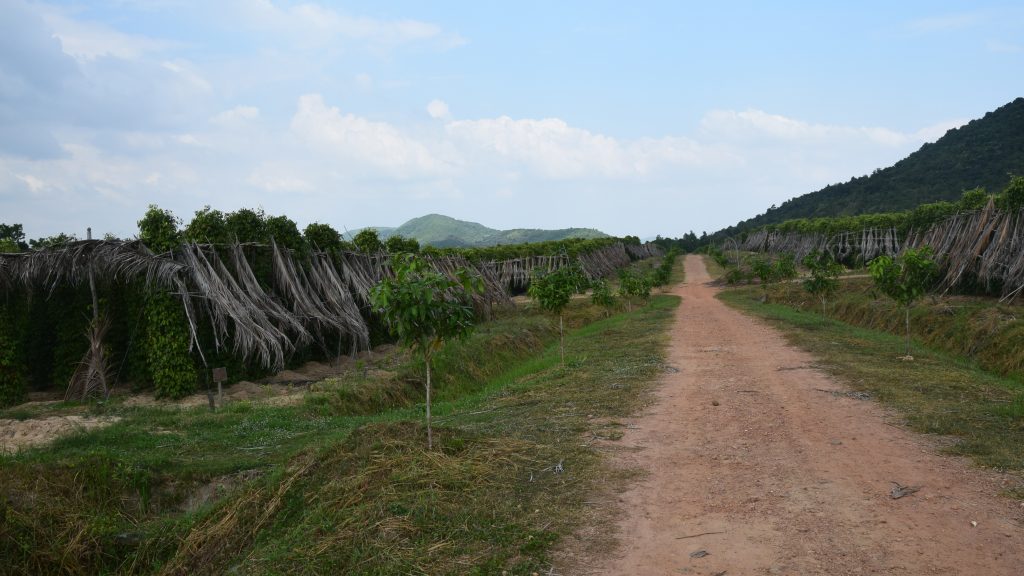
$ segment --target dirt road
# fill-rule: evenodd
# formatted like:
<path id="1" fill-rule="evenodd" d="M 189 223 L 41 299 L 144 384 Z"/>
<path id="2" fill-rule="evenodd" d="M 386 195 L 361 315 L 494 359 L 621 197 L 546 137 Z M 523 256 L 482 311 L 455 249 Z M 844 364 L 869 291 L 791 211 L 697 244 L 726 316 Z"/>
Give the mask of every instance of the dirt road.
<path id="1" fill-rule="evenodd" d="M 970 467 L 970 462 L 938 454 L 934 441 L 892 425 L 893 418 L 873 402 L 820 391 L 843 387 L 812 367 L 813 357 L 786 344 L 779 332 L 716 301 L 701 258 L 689 255 L 685 262 L 688 282 L 675 291 L 682 296 L 669 352 L 669 363 L 680 371 L 665 376 L 653 407 L 633 421 L 622 442 L 639 449 L 625 452 L 620 465 L 643 468 L 648 474 L 620 496 L 623 515 L 617 527 L 623 546 L 606 565 L 592 573 L 616 575 L 774 575 L 917 574 L 1024 575 L 1024 507 L 1000 495 L 999 475 Z M 889 495 L 894 482 L 923 487 L 917 492 L 896 500 Z"/>

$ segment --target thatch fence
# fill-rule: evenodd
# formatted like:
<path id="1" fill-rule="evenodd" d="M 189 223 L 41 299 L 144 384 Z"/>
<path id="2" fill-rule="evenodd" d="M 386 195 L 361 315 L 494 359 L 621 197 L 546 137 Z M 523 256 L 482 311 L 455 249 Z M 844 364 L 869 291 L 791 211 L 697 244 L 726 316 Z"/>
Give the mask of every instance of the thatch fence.
<path id="1" fill-rule="evenodd" d="M 88 289 L 93 295 L 94 324 L 98 324 L 96 293 L 114 294 L 120 286 L 143 293 L 165 293 L 179 302 L 188 326 L 189 348 L 205 367 L 211 352 L 221 357 L 227 354 L 270 371 L 280 371 L 298 350 L 314 346 L 323 350 L 346 343 L 351 350 L 368 349 L 374 313 L 369 309 L 369 293 L 384 277 L 393 277 L 389 255 L 347 252 L 293 251 L 275 244 L 184 244 L 167 253 L 155 254 L 139 241 L 84 240 L 53 248 L 20 253 L 0 254 L 0 298 L 44 298 Z M 485 290 L 473 298 L 477 311 L 486 316 L 496 307 L 510 305 L 509 289 L 525 288 L 535 267 L 550 271 L 578 262 L 587 275 L 593 278 L 610 275 L 636 258 L 657 254 L 657 247 L 628 247 L 619 242 L 571 258 L 566 254 L 474 263 L 457 254 L 423 256 L 436 271 L 455 279 L 457 269 L 467 269 L 481 277 Z M 80 377 L 83 396 L 105 377 L 90 368 Z M 93 356 L 102 360 L 104 330 L 94 327 L 90 339 Z M 81 314 L 76 307 L 69 306 L 68 313 Z"/>
<path id="2" fill-rule="evenodd" d="M 931 247 L 941 270 L 940 290 L 947 291 L 966 284 L 985 286 L 999 293 L 1004 301 L 1016 299 L 1024 290 L 1024 212 L 1007 212 L 998 210 L 991 199 L 982 210 L 960 213 L 920 230 L 910 230 L 901 234 L 896 228 L 870 229 L 833 235 L 770 231 L 763 229 L 750 233 L 740 245 L 743 250 L 772 253 L 792 253 L 798 259 L 813 251 L 828 251 L 841 261 L 864 263 L 880 255 L 897 255 L 908 248 Z"/>

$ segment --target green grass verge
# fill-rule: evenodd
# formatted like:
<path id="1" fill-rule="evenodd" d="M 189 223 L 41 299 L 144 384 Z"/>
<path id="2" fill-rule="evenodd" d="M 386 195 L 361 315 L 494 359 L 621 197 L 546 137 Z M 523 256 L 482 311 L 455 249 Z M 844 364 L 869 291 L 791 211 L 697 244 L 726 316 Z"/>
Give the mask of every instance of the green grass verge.
<path id="1" fill-rule="evenodd" d="M 629 414 L 645 397 L 650 384 L 663 367 L 664 334 L 679 299 L 660 295 L 645 308 L 591 323 L 567 334 L 567 364 L 560 366 L 550 319 L 529 313 L 502 318 L 481 327 L 476 336 L 447 350 L 434 413 L 440 450 L 426 451 L 416 366 L 400 364 L 384 382 L 362 379 L 366 394 L 352 396 L 356 381 L 328 386 L 295 407 L 240 402 L 213 414 L 202 408 L 178 411 L 110 405 L 104 411 L 123 419 L 108 428 L 67 437 L 48 447 L 0 457 L 0 573 L 144 573 L 219 574 L 223 573 L 466 574 L 527 574 L 548 569 L 552 547 L 578 523 L 585 495 L 608 478 L 590 441 L 621 436 L 614 419 Z M 570 316 L 581 325 L 604 313 L 581 302 Z M 205 489 L 213 496 L 193 506 L 184 505 Z"/>
<path id="2" fill-rule="evenodd" d="M 913 362 L 899 359 L 903 352 L 903 340 L 899 335 L 853 326 L 833 319 L 823 319 L 819 313 L 804 311 L 779 303 L 760 304 L 761 289 L 755 286 L 723 291 L 718 297 L 731 306 L 765 319 L 782 330 L 790 342 L 813 353 L 821 362 L 824 369 L 854 389 L 869 392 L 884 404 L 894 407 L 902 414 L 910 427 L 921 432 L 952 436 L 956 440 L 948 449 L 951 453 L 970 456 L 980 465 L 1005 470 L 1024 470 L 1024 386 L 1018 381 L 982 370 L 971 360 L 924 346 L 916 341 L 912 347 Z"/>
<path id="3" fill-rule="evenodd" d="M 1001 303 L 990 297 L 956 295 L 925 298 L 914 307 L 911 313 L 911 329 L 913 336 L 929 346 L 972 359 L 985 369 L 1024 381 L 1024 306 Z M 904 312 L 891 300 L 878 293 L 870 278 L 843 278 L 839 294 L 828 304 L 829 316 L 863 327 L 886 331 L 898 335 L 905 335 Z M 799 282 L 774 286 L 771 299 L 803 310 L 820 309 L 820 304 L 805 291 Z"/>

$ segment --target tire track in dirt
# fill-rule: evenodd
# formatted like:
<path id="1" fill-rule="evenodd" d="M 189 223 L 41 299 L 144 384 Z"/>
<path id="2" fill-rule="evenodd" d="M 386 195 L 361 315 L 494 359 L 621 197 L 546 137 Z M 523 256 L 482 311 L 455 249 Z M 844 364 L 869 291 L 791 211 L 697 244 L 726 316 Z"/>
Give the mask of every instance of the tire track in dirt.
<path id="1" fill-rule="evenodd" d="M 1000 497 L 1000 475 L 974 468 L 965 460 L 938 454 L 935 441 L 889 424 L 890 417 L 878 404 L 821 392 L 843 388 L 813 366 L 812 356 L 788 345 L 779 332 L 718 302 L 701 257 L 686 257 L 687 283 L 674 290 L 681 297 L 667 359 L 680 372 L 665 375 L 652 406 L 632 422 L 622 442 L 635 450 L 622 450 L 618 465 L 643 469 L 646 475 L 618 497 L 622 514 L 617 529 L 622 546 L 595 574 L 630 575 L 919 574 L 1024 575 L 1024 510 L 1013 500 Z M 889 497 L 893 482 L 924 486 L 919 492 L 899 499 Z M 703 549 L 708 556 L 690 557 Z"/>

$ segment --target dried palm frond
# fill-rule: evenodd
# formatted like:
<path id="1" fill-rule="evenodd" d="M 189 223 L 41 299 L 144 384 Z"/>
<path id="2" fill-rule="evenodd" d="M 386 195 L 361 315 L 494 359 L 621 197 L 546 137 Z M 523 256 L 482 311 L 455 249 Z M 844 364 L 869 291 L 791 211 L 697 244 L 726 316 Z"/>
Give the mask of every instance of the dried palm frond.
<path id="1" fill-rule="evenodd" d="M 65 395 L 65 400 L 79 399 L 85 401 L 92 397 L 106 399 L 109 394 L 110 373 L 104 352 L 103 342 L 110 325 L 109 321 L 101 319 L 97 322 L 92 322 L 85 335 L 89 343 L 89 347 L 74 371 L 68 385 Z"/>

